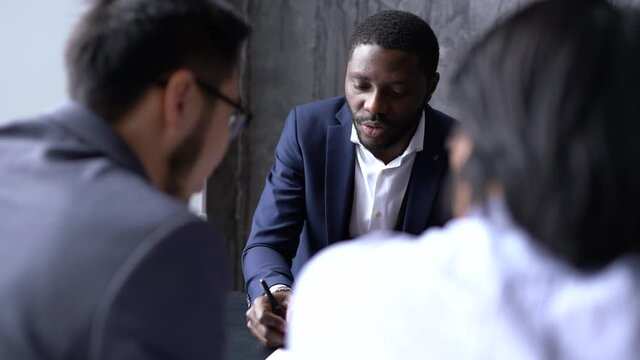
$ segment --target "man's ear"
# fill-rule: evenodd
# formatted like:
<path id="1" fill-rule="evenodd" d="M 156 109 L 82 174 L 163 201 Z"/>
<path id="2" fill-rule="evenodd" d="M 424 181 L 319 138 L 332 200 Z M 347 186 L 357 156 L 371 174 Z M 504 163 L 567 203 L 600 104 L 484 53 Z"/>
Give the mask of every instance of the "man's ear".
<path id="1" fill-rule="evenodd" d="M 197 121 L 203 105 L 203 99 L 198 87 L 196 78 L 192 71 L 184 69 L 180 69 L 172 73 L 168 79 L 164 90 L 162 110 L 163 114 L 162 121 L 163 132 L 169 139 L 179 143 L 184 136 L 190 131 Z"/>
<path id="2" fill-rule="evenodd" d="M 427 101 L 430 101 L 432 96 L 436 89 L 440 79 L 440 74 L 436 71 L 427 81 Z"/>

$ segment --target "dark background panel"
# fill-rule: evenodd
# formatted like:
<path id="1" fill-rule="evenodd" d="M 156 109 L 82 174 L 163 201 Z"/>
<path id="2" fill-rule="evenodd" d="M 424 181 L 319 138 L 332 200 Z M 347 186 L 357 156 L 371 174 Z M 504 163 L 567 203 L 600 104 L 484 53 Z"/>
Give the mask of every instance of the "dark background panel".
<path id="1" fill-rule="evenodd" d="M 430 23 L 440 42 L 440 64 L 441 82 L 430 104 L 436 108 L 455 115 L 455 95 L 450 92 L 448 84 L 457 63 L 464 55 L 464 51 L 473 41 L 504 16 L 531 2 L 531 0 L 272 0 L 232 0 L 253 25 L 253 33 L 245 52 L 242 73 L 243 98 L 247 101 L 254 115 L 250 128 L 231 148 L 225 162 L 209 181 L 207 187 L 207 213 L 226 234 L 232 263 L 234 267 L 234 289 L 242 289 L 242 278 L 240 270 L 240 255 L 249 233 L 252 215 L 262 190 L 265 178 L 273 162 L 273 152 L 289 110 L 296 105 L 319 99 L 343 94 L 343 82 L 347 59 L 346 44 L 355 25 L 376 12 L 387 9 L 400 9 L 415 13 Z M 638 5 L 640 0 L 620 0 L 615 2 Z"/>

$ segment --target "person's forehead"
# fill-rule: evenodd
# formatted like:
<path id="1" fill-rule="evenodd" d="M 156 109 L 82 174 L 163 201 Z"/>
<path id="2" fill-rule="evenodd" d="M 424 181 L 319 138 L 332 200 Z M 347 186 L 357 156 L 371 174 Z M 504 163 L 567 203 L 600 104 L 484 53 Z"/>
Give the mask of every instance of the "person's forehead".
<path id="1" fill-rule="evenodd" d="M 384 75 L 401 77 L 416 77 L 422 74 L 423 70 L 421 67 L 420 60 L 418 56 L 402 50 L 384 48 L 378 45 L 368 44 L 362 44 L 355 47 L 347 64 L 348 72 L 353 75 L 362 77 L 373 76 L 380 76 Z"/>

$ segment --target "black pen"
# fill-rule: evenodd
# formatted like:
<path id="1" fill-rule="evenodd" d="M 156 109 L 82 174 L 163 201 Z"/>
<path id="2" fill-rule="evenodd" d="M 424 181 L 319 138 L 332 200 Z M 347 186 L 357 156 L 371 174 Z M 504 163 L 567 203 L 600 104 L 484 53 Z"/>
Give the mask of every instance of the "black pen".
<path id="1" fill-rule="evenodd" d="M 271 292 L 268 285 L 264 279 L 260 279 L 259 281 L 264 291 L 266 296 L 268 297 L 269 301 L 274 313 L 284 319 L 286 319 L 286 316 L 283 309 L 282 308 Z"/>

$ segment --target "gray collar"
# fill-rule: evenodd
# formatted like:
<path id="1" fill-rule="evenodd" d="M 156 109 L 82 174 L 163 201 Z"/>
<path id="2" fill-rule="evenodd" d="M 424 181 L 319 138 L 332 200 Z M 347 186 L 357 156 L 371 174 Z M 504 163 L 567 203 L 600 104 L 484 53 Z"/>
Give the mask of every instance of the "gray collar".
<path id="1" fill-rule="evenodd" d="M 112 127 L 90 110 L 80 104 L 72 102 L 61 106 L 50 114 L 50 118 L 58 124 L 62 126 L 67 130 L 93 146 L 112 160 L 119 165 L 128 170 L 139 175 L 148 180 L 148 178 L 141 163 L 128 145 L 115 131 Z"/>

